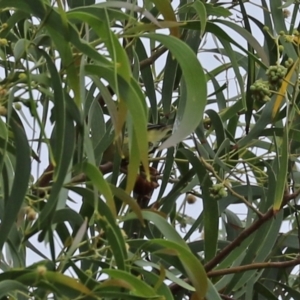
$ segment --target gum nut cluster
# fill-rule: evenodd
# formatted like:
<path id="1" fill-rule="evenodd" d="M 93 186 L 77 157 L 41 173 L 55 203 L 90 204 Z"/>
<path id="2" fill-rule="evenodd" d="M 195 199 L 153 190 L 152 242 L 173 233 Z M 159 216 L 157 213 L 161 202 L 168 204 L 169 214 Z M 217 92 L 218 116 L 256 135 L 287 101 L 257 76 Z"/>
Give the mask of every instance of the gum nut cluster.
<path id="1" fill-rule="evenodd" d="M 251 93 L 254 100 L 266 102 L 270 100 L 271 92 L 270 93 L 268 82 L 262 81 L 263 80 L 258 80 L 252 84 L 250 88 Z"/>
<path id="2" fill-rule="evenodd" d="M 269 84 L 271 89 L 276 90 L 280 87 L 287 72 L 287 68 L 283 66 L 279 65 L 273 65 L 275 66 L 271 66 L 267 69 L 266 74 L 267 75 Z"/>
<path id="3" fill-rule="evenodd" d="M 292 58 L 288 58 L 285 62 L 286 63 L 284 63 L 286 68 L 289 68 L 293 65 L 294 61 Z"/>
<path id="4" fill-rule="evenodd" d="M 222 183 L 219 183 L 214 185 L 210 188 L 209 189 L 210 195 L 212 198 L 219 199 L 227 196 L 228 195 L 226 190 L 225 189 Z"/>

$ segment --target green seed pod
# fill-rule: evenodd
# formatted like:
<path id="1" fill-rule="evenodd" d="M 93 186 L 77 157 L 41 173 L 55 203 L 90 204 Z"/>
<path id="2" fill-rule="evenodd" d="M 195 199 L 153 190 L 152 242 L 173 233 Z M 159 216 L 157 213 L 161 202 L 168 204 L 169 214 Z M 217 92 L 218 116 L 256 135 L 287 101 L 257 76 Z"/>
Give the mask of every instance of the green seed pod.
<path id="1" fill-rule="evenodd" d="M 19 111 L 22 110 L 22 106 L 21 103 L 18 102 L 14 104 L 14 108 Z"/>

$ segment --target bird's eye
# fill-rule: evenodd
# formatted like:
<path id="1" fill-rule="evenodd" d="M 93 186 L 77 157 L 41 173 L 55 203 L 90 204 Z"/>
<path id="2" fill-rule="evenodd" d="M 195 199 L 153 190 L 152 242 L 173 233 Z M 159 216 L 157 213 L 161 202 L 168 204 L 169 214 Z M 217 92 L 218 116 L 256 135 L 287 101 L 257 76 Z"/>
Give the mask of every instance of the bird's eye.
<path id="1" fill-rule="evenodd" d="M 172 134 L 172 129 L 169 129 L 166 134 L 166 136 L 168 136 Z"/>
<path id="2" fill-rule="evenodd" d="M 152 142 L 148 142 L 148 147 L 150 151 L 153 147 L 154 146 Z"/>

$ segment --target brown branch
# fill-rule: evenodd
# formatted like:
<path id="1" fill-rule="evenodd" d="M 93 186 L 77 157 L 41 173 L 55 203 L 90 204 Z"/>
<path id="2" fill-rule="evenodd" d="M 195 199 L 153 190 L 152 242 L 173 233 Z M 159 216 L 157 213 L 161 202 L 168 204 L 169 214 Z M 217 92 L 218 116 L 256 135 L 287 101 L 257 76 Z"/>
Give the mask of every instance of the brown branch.
<path id="1" fill-rule="evenodd" d="M 157 180 L 158 174 L 155 168 L 150 168 L 150 176 L 151 180 L 149 183 L 145 178 L 145 173 L 141 172 L 137 179 L 134 189 L 135 192 L 138 192 L 143 195 L 148 194 L 158 187 Z M 44 197 L 46 193 L 45 192 L 46 187 L 50 189 L 50 182 L 52 179 L 53 171 L 49 171 L 49 165 L 41 176 L 39 180 L 36 182 L 35 187 L 36 194 L 40 197 Z M 80 173 L 72 178 L 68 185 L 83 183 L 89 179 L 84 173 Z M 100 165 L 99 168 L 100 172 L 104 175 L 113 171 L 113 162 L 108 162 Z M 120 166 L 120 172 L 122 173 L 127 174 L 127 163 Z M 146 203 L 145 199 L 140 201 L 142 201 Z M 150 199 L 148 199 L 148 203 Z"/>
<path id="2" fill-rule="evenodd" d="M 141 70 L 148 66 L 152 64 L 163 54 L 169 49 L 165 47 L 161 47 L 156 51 L 149 57 L 145 59 L 140 62 L 140 70 Z"/>
<path id="3" fill-rule="evenodd" d="M 226 269 L 216 270 L 208 272 L 207 273 L 207 277 L 211 278 L 214 277 L 222 276 L 226 275 L 249 271 L 250 270 L 257 270 L 271 268 L 284 268 L 293 267 L 300 264 L 300 257 L 299 255 L 296 259 L 283 262 L 272 262 L 254 263 L 237 267 L 231 267 Z M 173 294 L 177 292 L 181 287 L 177 284 L 171 284 L 169 287 Z M 187 283 L 190 283 L 190 280 L 187 278 L 183 280 Z M 223 298 L 226 299 L 228 298 Z"/>
<path id="4" fill-rule="evenodd" d="M 35 191 L 36 195 L 40 197 L 44 197 L 46 193 L 44 188 L 50 187 L 50 183 L 52 179 L 53 175 L 53 166 L 54 165 L 50 164 L 48 166 L 40 177 L 36 182 L 34 185 L 33 190 Z M 112 162 L 108 162 L 104 164 L 99 166 L 99 170 L 103 173 L 101 174 L 106 174 L 112 171 L 113 167 L 113 166 Z M 87 176 L 83 173 L 77 175 L 71 179 L 71 183 L 79 183 L 84 182 L 87 180 Z"/>
<path id="5" fill-rule="evenodd" d="M 275 268 L 283 268 L 292 267 L 300 264 L 300 257 L 296 258 L 296 259 L 283 262 L 272 262 L 254 263 L 237 267 L 232 267 L 225 269 L 211 271 L 207 273 L 207 277 L 214 277 L 221 276 L 229 274 L 244 272 L 250 270 L 258 269 Z"/>
<path id="6" fill-rule="evenodd" d="M 276 215 L 277 212 L 274 211 L 272 206 L 262 217 L 258 219 L 247 228 L 242 231 L 239 236 L 228 245 L 224 248 L 211 260 L 206 264 L 204 265 L 205 269 L 207 272 L 211 270 L 216 266 L 232 251 L 236 248 L 248 237 L 259 228 L 267 221 L 271 218 Z M 285 205 L 292 199 L 293 199 L 299 195 L 300 191 L 297 191 L 299 192 L 284 195 L 282 203 L 281 208 Z"/>
<path id="7" fill-rule="evenodd" d="M 214 258 L 204 265 L 205 269 L 207 272 L 211 270 L 216 266 L 230 253 L 236 248 L 248 237 L 260 227 L 267 221 L 274 216 L 274 212 L 272 208 L 271 208 L 260 218 L 247 228 L 242 231 L 239 236 L 219 252 Z"/>
<path id="8" fill-rule="evenodd" d="M 267 221 L 271 218 L 276 215 L 277 212 L 274 211 L 272 206 L 263 216 L 256 221 L 250 226 L 241 232 L 239 236 L 221 251 L 210 261 L 204 265 L 207 274 L 216 274 L 217 270 L 215 271 L 211 271 L 214 267 L 218 265 L 221 261 L 237 247 L 250 235 L 254 232 Z M 300 193 L 300 189 L 293 193 L 289 194 L 285 194 L 282 201 L 281 208 L 285 206 L 289 201 L 297 197 Z M 300 264 L 300 256 L 296 260 L 287 262 L 280 263 L 276 263 L 278 268 L 279 266 L 283 267 L 287 267 L 290 263 L 292 267 L 294 263 L 294 265 Z M 175 283 L 174 283 L 169 286 L 172 294 L 176 294 L 182 287 Z M 224 272 L 232 269 L 232 268 L 224 270 L 218 270 Z M 190 283 L 188 278 L 184 281 Z M 241 268 L 245 266 L 241 266 Z M 274 267 L 275 265 L 271 266 Z"/>

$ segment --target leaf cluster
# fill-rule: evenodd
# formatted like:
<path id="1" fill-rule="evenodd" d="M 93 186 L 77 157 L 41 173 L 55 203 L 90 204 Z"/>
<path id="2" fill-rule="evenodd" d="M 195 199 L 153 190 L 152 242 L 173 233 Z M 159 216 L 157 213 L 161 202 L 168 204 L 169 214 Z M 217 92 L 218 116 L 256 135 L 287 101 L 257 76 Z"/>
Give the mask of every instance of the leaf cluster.
<path id="1" fill-rule="evenodd" d="M 255 5 L 241 0 L 228 3 L 221 1 L 180 0 L 178 4 L 165 0 L 121 1 L 69 0 L 1 0 L 0 5 L 0 221 L 0 269 L 0 299 L 201 299 L 298 299 L 300 291 L 297 266 L 299 262 L 298 204 L 300 183 L 298 155 L 300 143 L 299 76 L 299 41 L 294 27 L 300 4 L 275 0 Z M 147 123 L 173 125 L 173 135 L 160 145 L 153 158 L 148 157 Z M 122 151 L 125 133 L 130 156 L 124 160 Z M 105 161 L 105 154 L 113 146 L 112 161 Z M 264 16 L 261 20 L 250 12 L 253 8 Z M 263 43 L 257 38 L 256 29 L 261 36 Z"/>

